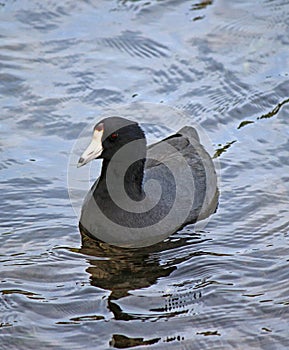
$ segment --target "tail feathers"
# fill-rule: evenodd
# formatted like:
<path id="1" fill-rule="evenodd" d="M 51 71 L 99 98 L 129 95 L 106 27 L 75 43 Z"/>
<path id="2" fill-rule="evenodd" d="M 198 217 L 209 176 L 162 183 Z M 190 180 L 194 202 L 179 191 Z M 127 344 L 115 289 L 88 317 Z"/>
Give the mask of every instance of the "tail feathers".
<path id="1" fill-rule="evenodd" d="M 198 134 L 195 128 L 194 128 L 190 126 L 184 126 L 184 127 L 180 129 L 177 133 L 182 135 L 188 138 L 189 139 L 193 139 L 197 141 L 198 142 L 200 142 L 200 139 Z"/>

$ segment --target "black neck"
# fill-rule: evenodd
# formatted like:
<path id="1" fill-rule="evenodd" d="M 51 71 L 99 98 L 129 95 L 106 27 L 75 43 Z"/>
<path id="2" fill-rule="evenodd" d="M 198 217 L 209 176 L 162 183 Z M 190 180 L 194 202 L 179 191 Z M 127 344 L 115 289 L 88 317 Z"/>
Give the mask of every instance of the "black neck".
<path id="1" fill-rule="evenodd" d="M 136 201 L 140 200 L 144 198 L 143 185 L 145 158 L 138 160 L 131 164 L 128 168 L 123 171 L 121 168 L 122 162 L 110 162 L 110 160 L 104 159 L 103 161 L 101 173 L 98 184 L 96 190 L 108 194 L 108 187 L 112 185 L 112 191 L 119 191 L 120 186 L 124 186 L 125 190 L 127 194 L 131 199 Z M 125 175 L 123 178 L 123 172 Z"/>

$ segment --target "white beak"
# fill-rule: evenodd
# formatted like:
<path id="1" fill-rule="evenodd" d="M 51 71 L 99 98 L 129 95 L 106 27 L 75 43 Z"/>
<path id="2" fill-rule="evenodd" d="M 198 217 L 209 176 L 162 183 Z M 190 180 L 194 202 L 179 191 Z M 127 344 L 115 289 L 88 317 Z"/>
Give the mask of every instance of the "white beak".
<path id="1" fill-rule="evenodd" d="M 87 148 L 83 153 L 80 158 L 77 166 L 78 168 L 86 164 L 92 160 L 98 158 L 101 154 L 103 150 L 102 144 L 102 140 L 103 130 L 94 130 L 93 137 L 91 142 Z"/>

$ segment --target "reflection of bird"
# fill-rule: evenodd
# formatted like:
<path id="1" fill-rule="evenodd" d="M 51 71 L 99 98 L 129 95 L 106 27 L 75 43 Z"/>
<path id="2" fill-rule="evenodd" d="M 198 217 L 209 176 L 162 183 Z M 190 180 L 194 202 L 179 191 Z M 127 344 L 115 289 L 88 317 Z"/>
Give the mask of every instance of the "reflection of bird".
<path id="1" fill-rule="evenodd" d="M 217 181 L 214 166 L 210 157 L 201 144 L 196 130 L 191 127 L 184 127 L 177 133 L 161 141 L 146 148 L 146 141 L 143 131 L 137 123 L 120 117 L 112 117 L 101 120 L 94 128 L 92 141 L 79 160 L 78 167 L 98 158 L 103 158 L 101 174 L 87 195 L 83 205 L 80 221 L 80 226 L 96 238 L 113 245 L 132 248 L 148 246 L 161 241 L 186 224 L 206 218 L 216 210 L 218 199 Z"/>
<path id="2" fill-rule="evenodd" d="M 145 247 L 142 252 L 137 252 L 133 249 L 123 249 L 106 244 L 93 239 L 81 231 L 82 241 L 82 247 L 78 252 L 92 257 L 89 259 L 90 265 L 86 271 L 91 275 L 90 279 L 91 285 L 111 291 L 110 300 L 118 299 L 127 296 L 130 289 L 139 289 L 148 287 L 154 284 L 161 277 L 169 276 L 176 268 L 176 266 L 160 266 L 158 258 L 151 255 L 151 249 Z M 164 248 L 156 244 L 156 250 L 161 250 Z M 173 244 L 177 247 L 181 242 Z M 165 248 L 170 247 L 170 244 L 166 244 Z"/>
<path id="3" fill-rule="evenodd" d="M 200 291 L 193 290 L 194 284 L 192 281 L 192 286 L 186 285 L 185 294 L 182 285 L 184 283 L 173 285 L 176 280 L 167 278 L 177 271 L 177 266 L 181 264 L 195 256 L 205 254 L 194 249 L 195 245 L 201 242 L 199 239 L 192 238 L 188 235 L 182 238 L 161 242 L 151 247 L 145 247 L 141 250 L 137 249 L 124 249 L 107 244 L 96 240 L 81 231 L 82 245 L 78 252 L 85 255 L 88 259 L 89 265 L 86 271 L 89 273 L 91 285 L 108 291 L 107 307 L 113 314 L 115 319 L 122 320 L 162 317 L 188 312 L 198 304 Z M 150 287 L 158 284 L 162 279 L 166 280 L 165 287 L 153 287 L 150 292 Z M 199 276 L 194 276 L 194 269 L 189 275 L 192 280 L 198 280 Z M 178 254 L 183 250 L 185 246 L 186 254 Z M 133 304 L 133 311 L 129 308 Z M 134 291 L 138 291 L 135 295 Z"/>

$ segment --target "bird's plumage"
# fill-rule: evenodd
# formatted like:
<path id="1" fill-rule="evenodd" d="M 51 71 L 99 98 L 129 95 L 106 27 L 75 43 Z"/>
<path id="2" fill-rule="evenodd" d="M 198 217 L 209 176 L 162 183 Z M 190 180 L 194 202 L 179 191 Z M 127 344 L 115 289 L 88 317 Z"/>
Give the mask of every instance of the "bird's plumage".
<path id="1" fill-rule="evenodd" d="M 201 144 L 196 130 L 188 126 L 184 127 L 175 134 L 148 147 L 142 130 L 137 123 L 118 117 L 103 119 L 104 130 L 102 141 L 103 151 L 99 158 L 103 158 L 102 173 L 87 195 L 83 205 L 80 221 L 81 225 L 93 236 L 98 239 L 117 246 L 137 248 L 154 244 L 164 239 L 185 225 L 205 218 L 215 212 L 218 202 L 217 178 L 212 159 Z M 113 132 L 117 134 L 115 139 L 110 138 Z"/>

